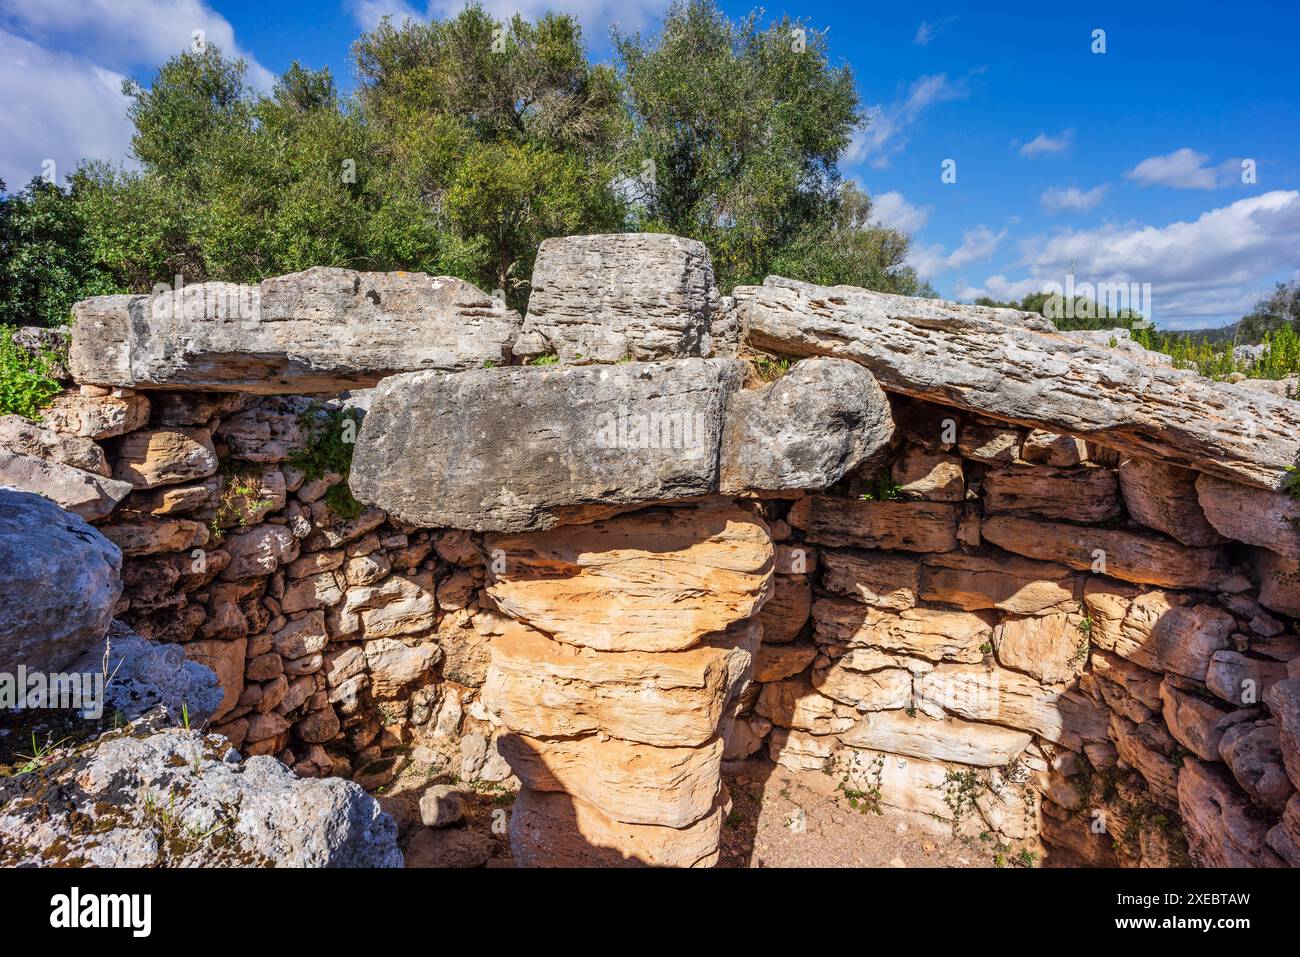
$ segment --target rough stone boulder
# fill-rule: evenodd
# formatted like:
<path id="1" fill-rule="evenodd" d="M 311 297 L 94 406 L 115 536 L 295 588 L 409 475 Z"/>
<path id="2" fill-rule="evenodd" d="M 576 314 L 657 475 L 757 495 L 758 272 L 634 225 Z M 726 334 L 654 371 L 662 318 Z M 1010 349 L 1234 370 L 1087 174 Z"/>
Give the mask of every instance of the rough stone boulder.
<path id="1" fill-rule="evenodd" d="M 111 732 L 35 771 L 0 780 L 0 866 L 184 867 L 263 866 L 292 867 L 401 867 L 395 822 L 357 784 L 336 778 L 303 779 L 272 757 L 253 757 L 243 761 L 224 737 L 174 729 L 144 735 L 133 725 L 123 732 Z"/>
<path id="2" fill-rule="evenodd" d="M 71 370 L 77 382 L 125 387 L 178 388 L 289 394 L 332 392 L 372 385 L 391 374 L 419 369 L 462 370 L 508 360 L 520 325 L 520 317 L 464 280 L 416 273 L 368 273 L 332 267 L 315 267 L 303 272 L 267 279 L 252 287 L 212 281 L 157 295 L 95 296 L 76 305 L 70 360 Z"/>
<path id="3" fill-rule="evenodd" d="M 1272 851 L 1266 841 L 1269 825 L 1266 820 L 1236 786 L 1230 774 L 1221 765 L 1207 763 L 1188 757 L 1184 761 L 1177 780 L 1178 807 L 1194 862 L 1203 867 L 1283 867 L 1281 858 Z"/>
<path id="4" fill-rule="evenodd" d="M 502 611 L 566 643 L 607 651 L 673 651 L 688 648 L 705 636 L 756 613 L 772 590 L 773 548 L 763 519 L 738 506 L 722 504 L 639 513 L 540 533 L 486 536 L 484 544 L 490 555 L 488 591 Z"/>
<path id="5" fill-rule="evenodd" d="M 0 610 L 0 671 L 13 673 L 20 664 L 32 670 L 59 671 L 108 632 L 115 605 L 122 592 L 120 577 L 121 551 L 85 521 L 36 494 L 0 487 Z"/>
<path id="6" fill-rule="evenodd" d="M 736 329 L 726 313 L 729 302 L 720 300 L 707 247 L 700 242 L 667 234 L 630 233 L 563 237 L 544 240 L 538 249 L 527 313 L 514 353 L 525 356 L 553 353 L 566 363 L 612 363 L 625 359 L 644 360 L 736 355 Z"/>
<path id="7" fill-rule="evenodd" d="M 1300 561 L 1300 501 L 1285 492 L 1252 488 L 1203 474 L 1195 482 L 1200 505 L 1209 522 L 1220 534 L 1237 541 L 1264 547 L 1293 562 Z"/>
<path id="8" fill-rule="evenodd" d="M 1118 476 L 1125 504 L 1131 516 L 1142 524 L 1167 534 L 1187 546 L 1209 546 L 1223 543 L 1223 538 L 1208 521 L 1198 499 L 1197 485 L 1198 473 L 1165 462 L 1126 455 L 1119 463 Z"/>
<path id="9" fill-rule="evenodd" d="M 618 506 L 688 497 L 717 491 L 719 479 L 718 455 L 727 401 L 740 385 L 743 367 L 737 359 L 686 359 L 655 363 L 630 363 L 612 366 L 492 368 L 449 375 L 425 371 L 386 379 L 375 391 L 355 448 L 350 483 L 355 496 L 412 525 L 506 532 L 537 531 L 561 524 L 593 508 L 608 514 Z"/>
<path id="10" fill-rule="evenodd" d="M 819 489 L 829 487 L 888 443 L 894 430 L 889 403 L 870 373 L 855 363 L 833 359 L 810 359 L 795 364 L 783 377 L 758 389 L 743 390 L 734 395 L 727 411 L 727 427 L 723 440 L 721 490 L 726 493 L 754 490 Z"/>
<path id="11" fill-rule="evenodd" d="M 1300 405 L 1262 393 L 1201 378 L 1195 371 L 1171 369 L 1132 359 L 1121 352 L 1074 341 L 1053 332 L 1049 323 L 1034 314 L 884 294 L 847 286 L 825 287 L 770 276 L 761 286 L 737 287 L 734 293 L 750 346 L 790 356 L 832 355 L 855 360 L 870 369 L 885 389 L 1003 419 L 1090 439 L 1126 453 L 1166 461 L 1260 488 L 1278 488 L 1300 449 Z"/>

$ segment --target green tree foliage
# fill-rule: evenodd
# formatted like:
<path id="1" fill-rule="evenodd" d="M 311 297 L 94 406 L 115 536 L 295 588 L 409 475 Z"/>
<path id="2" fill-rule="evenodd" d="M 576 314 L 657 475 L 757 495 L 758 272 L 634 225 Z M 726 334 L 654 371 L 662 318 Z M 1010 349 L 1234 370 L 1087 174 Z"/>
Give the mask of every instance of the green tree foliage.
<path id="1" fill-rule="evenodd" d="M 97 268 L 86 241 L 86 210 L 78 203 L 78 195 L 37 178 L 18 194 L 0 195 L 0 324 L 53 326 L 69 322 L 71 306 L 85 296 L 112 291 L 110 279 Z M 0 193 L 4 193 L 4 184 L 0 181 Z"/>
<path id="2" fill-rule="evenodd" d="M 330 73 L 294 63 L 267 93 L 250 87 L 245 63 L 212 46 L 174 56 L 147 82 L 126 81 L 134 163 L 82 163 L 64 189 L 39 184 L 1 202 L 0 321 L 63 322 L 76 299 L 104 292 L 146 292 L 159 284 L 213 280 L 248 282 L 317 265 L 458 275 L 523 307 L 538 245 L 548 236 L 623 230 L 672 231 L 702 240 L 710 246 L 723 290 L 774 272 L 824 283 L 848 283 L 907 293 L 933 294 L 905 264 L 907 236 L 872 224 L 870 198 L 840 178 L 837 163 L 863 121 L 849 68 L 830 64 L 826 36 L 787 18 L 762 27 L 756 14 L 733 23 L 709 0 L 672 7 L 657 37 L 617 36 L 615 65 L 589 63 L 576 19 L 557 14 L 499 22 L 476 4 L 443 21 L 384 23 L 354 43 L 357 92 L 342 97 Z"/>
<path id="3" fill-rule="evenodd" d="M 676 233 L 702 240 L 710 248 L 721 286 L 759 282 L 771 271 L 822 281 L 861 282 L 905 292 L 916 291 L 915 275 L 901 266 L 906 238 L 868 225 L 869 202 L 859 191 L 842 186 L 837 164 L 863 120 L 850 68 L 830 65 L 826 35 L 787 17 L 761 28 L 756 13 L 734 23 L 710 0 L 693 0 L 670 7 L 659 36 L 614 35 L 631 114 L 632 133 L 625 151 L 627 166 L 637 172 L 627 183 L 635 228 Z"/>

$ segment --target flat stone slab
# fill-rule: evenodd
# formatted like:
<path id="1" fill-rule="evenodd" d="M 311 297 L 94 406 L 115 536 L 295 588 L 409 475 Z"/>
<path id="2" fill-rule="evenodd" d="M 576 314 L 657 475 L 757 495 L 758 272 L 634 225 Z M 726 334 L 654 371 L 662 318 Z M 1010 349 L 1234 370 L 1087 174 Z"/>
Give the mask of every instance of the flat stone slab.
<path id="1" fill-rule="evenodd" d="M 606 366 L 554 366 L 481 369 L 450 375 L 427 371 L 392 377 L 378 386 L 358 437 L 349 483 L 358 499 L 416 526 L 507 532 L 538 531 L 569 522 L 587 511 L 715 493 L 719 486 L 719 451 L 728 399 L 741 385 L 744 364 L 730 359 L 685 359 L 656 363 L 630 363 Z"/>
<path id="2" fill-rule="evenodd" d="M 508 361 L 521 321 L 518 315 L 464 280 L 416 273 L 370 273 L 332 267 L 314 267 L 303 272 L 267 279 L 256 285 L 209 282 L 158 295 L 97 296 L 76 304 L 70 359 L 72 375 L 79 383 L 127 387 L 197 389 L 275 394 L 324 393 L 371 386 L 390 374 L 423 369 L 455 371 Z"/>

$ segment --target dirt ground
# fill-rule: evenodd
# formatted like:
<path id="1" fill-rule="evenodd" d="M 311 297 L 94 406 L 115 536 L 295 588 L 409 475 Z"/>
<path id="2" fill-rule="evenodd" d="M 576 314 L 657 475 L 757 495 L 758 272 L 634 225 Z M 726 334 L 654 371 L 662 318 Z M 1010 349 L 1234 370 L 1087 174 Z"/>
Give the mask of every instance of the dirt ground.
<path id="1" fill-rule="evenodd" d="M 1007 867 L 1036 865 L 1037 859 L 1021 854 L 1021 847 L 1004 844 L 986 833 L 953 837 L 949 826 L 912 812 L 882 807 L 877 811 L 859 805 L 856 809 L 836 787 L 834 778 L 820 772 L 793 772 L 760 758 L 729 766 L 723 776 L 732 800 L 732 809 L 724 825 L 720 867 Z M 422 826 L 418 805 L 420 795 L 430 783 L 460 783 L 427 767 L 409 766 L 375 796 L 397 821 L 408 867 L 513 867 L 506 826 L 514 794 L 496 785 L 465 786 L 466 816 L 463 826 L 435 829 Z"/>

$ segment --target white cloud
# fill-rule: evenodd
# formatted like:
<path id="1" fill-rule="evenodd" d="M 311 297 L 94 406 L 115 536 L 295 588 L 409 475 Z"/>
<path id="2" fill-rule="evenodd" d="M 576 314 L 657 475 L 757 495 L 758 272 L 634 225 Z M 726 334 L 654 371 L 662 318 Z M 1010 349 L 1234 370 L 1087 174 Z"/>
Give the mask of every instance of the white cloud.
<path id="1" fill-rule="evenodd" d="M 971 263 L 990 258 L 1006 235 L 1006 230 L 995 233 L 985 225 L 981 224 L 963 234 L 963 243 L 950 253 L 940 244 L 930 245 L 916 244 L 909 250 L 908 261 L 915 269 L 921 278 L 928 280 L 950 270 L 964 267 Z"/>
<path id="2" fill-rule="evenodd" d="M 535 20 L 546 12 L 562 12 L 574 16 L 582 26 L 588 43 L 604 41 L 613 25 L 625 31 L 635 31 L 646 27 L 668 6 L 668 0 L 568 0 L 559 8 L 549 0 L 483 0 L 482 7 L 497 20 L 505 20 L 517 13 L 530 20 Z M 441 19 L 455 15 L 466 6 L 465 0 L 429 0 L 422 11 L 405 0 L 348 0 L 348 10 L 364 30 L 372 30 L 387 13 L 397 24 L 406 19 L 419 20 Z"/>
<path id="3" fill-rule="evenodd" d="M 1047 281 L 1063 282 L 1067 271 L 1073 268 L 1077 281 L 1151 283 L 1154 320 L 1172 328 L 1196 327 L 1211 319 L 1234 320 L 1250 307 L 1259 291 L 1272 279 L 1296 270 L 1296 249 L 1300 247 L 1300 191 L 1272 191 L 1208 211 L 1192 222 L 1180 221 L 1159 227 L 1139 224 L 1064 231 L 1040 243 L 1022 242 L 1028 276 L 1010 281 L 1003 276 L 989 277 L 983 287 L 996 296 L 995 289 L 1026 288 L 1032 281 L 1040 290 Z M 979 295 L 977 287 L 965 286 L 965 293 Z"/>
<path id="4" fill-rule="evenodd" d="M 1209 156 L 1187 148 L 1183 148 L 1166 155 L 1146 158 L 1125 174 L 1127 178 L 1143 186 L 1159 185 L 1174 188 L 1207 190 L 1224 187 L 1240 181 L 1241 164 L 1240 160 L 1230 158 L 1217 166 L 1206 166 Z"/>
<path id="5" fill-rule="evenodd" d="M 918 28 L 913 41 L 916 45 L 926 46 L 941 32 L 958 19 L 958 16 L 950 16 L 934 23 L 922 21 Z"/>
<path id="6" fill-rule="evenodd" d="M 1040 202 L 1045 211 L 1050 212 L 1070 211 L 1085 212 L 1097 206 L 1101 201 L 1110 187 L 1107 183 L 1085 191 L 1075 187 L 1055 187 L 1045 190 L 1040 197 Z"/>
<path id="7" fill-rule="evenodd" d="M 218 45 L 227 55 L 242 56 L 248 61 L 248 78 L 257 89 L 270 90 L 275 76 L 237 43 L 231 23 L 201 0 L 42 0 L 24 3 L 19 0 L 0 0 L 0 24 L 50 49 L 80 56 L 94 65 L 123 72 L 139 67 L 152 68 L 191 46 L 194 30 L 201 30 L 207 42 Z"/>
<path id="8" fill-rule="evenodd" d="M 969 90 L 964 80 L 950 81 L 945 74 L 921 76 L 910 86 L 906 95 L 887 106 L 876 106 L 867 111 L 871 120 L 865 128 L 856 131 L 844 158 L 845 165 L 853 165 L 867 160 L 875 169 L 889 166 L 890 158 L 906 147 L 909 129 L 916 124 L 927 109 L 939 103 L 966 98 Z"/>
<path id="9" fill-rule="evenodd" d="M 1020 155 L 1029 158 L 1033 158 L 1062 152 L 1070 146 L 1074 133 L 1073 129 L 1064 131 L 1057 136 L 1053 137 L 1045 133 L 1040 133 L 1032 140 L 1020 146 L 1019 151 Z"/>
<path id="10" fill-rule="evenodd" d="M 6 145 L 0 156 L 0 176 L 10 191 L 17 191 L 42 172 L 42 163 L 50 158 L 55 164 L 55 181 L 61 184 L 81 158 L 120 160 L 129 148 L 130 128 L 125 118 L 127 102 L 120 89 L 123 76 L 75 56 L 51 52 L 36 44 L 0 29 L 0 88 L 5 91 L 6 105 L 0 112 L 0 140 Z"/>
<path id="11" fill-rule="evenodd" d="M 890 191 L 872 197 L 872 222 L 876 224 L 910 234 L 918 231 L 924 227 L 931 211 L 930 207 L 918 207 L 908 202 L 898 191 Z"/>

